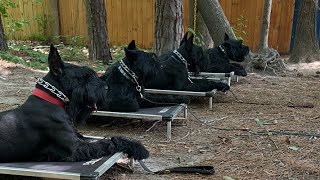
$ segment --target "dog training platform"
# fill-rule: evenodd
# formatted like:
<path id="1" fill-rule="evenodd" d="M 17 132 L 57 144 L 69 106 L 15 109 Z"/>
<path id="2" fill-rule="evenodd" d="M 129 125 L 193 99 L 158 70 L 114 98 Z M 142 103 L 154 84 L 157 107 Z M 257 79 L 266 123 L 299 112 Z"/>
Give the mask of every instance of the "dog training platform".
<path id="1" fill-rule="evenodd" d="M 177 119 L 178 114 L 183 110 L 183 119 L 187 119 L 187 109 L 186 105 L 182 104 L 179 105 L 162 107 L 146 108 L 139 109 L 137 112 L 121 112 L 101 111 L 97 111 L 92 113 L 92 115 L 100 116 L 115 117 L 130 118 L 141 119 L 157 121 L 165 121 L 167 124 L 167 136 L 170 141 L 171 139 L 171 122 L 176 119 Z"/>
<path id="2" fill-rule="evenodd" d="M 28 162 L 6 163 L 0 163 L 0 174 L 27 176 L 36 177 L 60 179 L 86 180 L 96 180 L 119 160 L 123 157 L 123 153 L 117 153 L 112 156 L 104 157 L 100 158 L 102 159 L 93 160 L 85 162 Z"/>
<path id="3" fill-rule="evenodd" d="M 219 81 L 223 80 L 227 80 L 227 83 L 230 87 L 231 85 L 231 80 L 233 76 L 235 76 L 234 72 L 226 73 L 214 73 L 204 72 L 200 72 L 198 76 L 193 76 L 193 74 L 194 73 L 189 72 L 189 76 L 190 74 L 192 77 L 190 78 L 195 79 L 205 79 Z M 237 81 L 238 83 L 238 76 L 236 76 Z"/>
<path id="4" fill-rule="evenodd" d="M 216 94 L 217 90 L 215 89 L 211 90 L 213 91 L 203 92 L 185 91 L 169 90 L 151 89 L 145 89 L 146 94 L 147 93 L 154 94 L 159 94 L 174 95 L 191 96 L 209 97 L 209 109 L 212 109 L 213 100 L 213 96 Z"/>

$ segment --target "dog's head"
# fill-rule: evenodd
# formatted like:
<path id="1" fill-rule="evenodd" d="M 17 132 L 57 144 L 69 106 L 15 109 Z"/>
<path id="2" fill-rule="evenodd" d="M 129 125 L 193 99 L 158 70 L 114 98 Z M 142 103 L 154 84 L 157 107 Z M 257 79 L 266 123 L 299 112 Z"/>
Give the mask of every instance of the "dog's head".
<path id="1" fill-rule="evenodd" d="M 56 48 L 51 44 L 48 60 L 49 72 L 43 79 L 48 82 L 54 86 L 68 97 L 69 101 L 70 102 L 66 105 L 66 109 L 73 121 L 78 123 L 84 121 L 92 111 L 96 109 L 96 104 L 101 101 L 104 101 L 106 97 L 105 88 L 106 90 L 106 85 L 104 81 L 100 80 L 95 71 L 87 67 L 83 67 L 63 62 Z"/>
<path id="2" fill-rule="evenodd" d="M 187 60 L 188 64 L 188 70 L 195 73 L 195 74 L 199 74 L 200 71 L 204 71 L 207 67 L 209 62 L 207 58 L 205 56 L 202 47 L 194 44 L 193 41 L 194 37 L 193 33 L 188 39 L 188 32 L 187 32 L 180 43 L 180 47 L 177 49 L 182 56 Z"/>
<path id="3" fill-rule="evenodd" d="M 238 62 L 242 62 L 245 60 L 245 56 L 249 54 L 249 47 L 243 44 L 243 40 L 238 40 L 230 38 L 229 37 L 227 34 L 225 34 L 224 41 L 222 44 L 222 45 L 225 50 L 227 55 L 230 60 Z"/>
<path id="4" fill-rule="evenodd" d="M 128 67 L 137 75 L 139 80 L 141 80 L 143 84 L 151 80 L 157 76 L 159 74 L 161 66 L 158 60 L 156 55 L 153 53 L 145 52 L 137 48 L 134 40 L 133 39 L 125 49 L 124 48 L 125 54 L 125 60 Z"/>

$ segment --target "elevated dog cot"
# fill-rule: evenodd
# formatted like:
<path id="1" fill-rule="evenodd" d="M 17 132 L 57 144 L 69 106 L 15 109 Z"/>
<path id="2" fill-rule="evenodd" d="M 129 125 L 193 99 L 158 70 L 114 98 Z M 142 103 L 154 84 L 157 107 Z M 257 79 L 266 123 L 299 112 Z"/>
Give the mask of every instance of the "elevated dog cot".
<path id="1" fill-rule="evenodd" d="M 214 89 L 211 91 L 206 92 L 202 92 L 184 91 L 169 90 L 151 89 L 145 89 L 145 93 L 156 94 L 173 95 L 178 95 L 191 96 L 208 97 L 209 99 L 209 109 L 212 109 L 213 105 L 213 97 L 216 93 L 217 91 L 218 90 Z"/>
<path id="2" fill-rule="evenodd" d="M 103 174 L 119 160 L 123 157 L 124 153 L 116 153 L 113 155 L 100 158 L 85 162 L 27 162 L 5 163 L 0 163 L 0 174 L 15 175 L 22 176 L 37 177 L 55 179 L 61 179 L 84 180 L 98 180 L 102 174 Z M 96 137 L 86 136 L 87 140 L 94 141 L 103 137 Z"/>
<path id="3" fill-rule="evenodd" d="M 185 104 L 179 104 L 181 105 L 167 106 L 163 107 L 143 108 L 140 109 L 136 112 L 121 112 L 101 111 L 96 111 L 91 114 L 97 116 L 114 117 L 129 118 L 136 119 L 140 119 L 152 121 L 162 121 L 166 122 L 167 126 L 167 137 L 170 141 L 171 140 L 171 136 L 172 128 L 171 123 L 176 119 L 187 119 L 187 108 Z M 183 117 L 179 118 L 177 117 L 182 110 L 183 112 Z"/>
<path id="4" fill-rule="evenodd" d="M 234 78 L 234 72 L 226 73 L 212 73 L 204 72 L 200 72 L 198 76 L 193 76 L 193 73 L 189 72 L 189 73 L 191 77 L 191 79 L 205 79 L 217 81 L 221 81 L 226 80 L 228 85 L 230 86 L 231 84 L 231 80 L 233 76 Z M 238 83 L 238 76 L 236 76 L 237 81 Z"/>

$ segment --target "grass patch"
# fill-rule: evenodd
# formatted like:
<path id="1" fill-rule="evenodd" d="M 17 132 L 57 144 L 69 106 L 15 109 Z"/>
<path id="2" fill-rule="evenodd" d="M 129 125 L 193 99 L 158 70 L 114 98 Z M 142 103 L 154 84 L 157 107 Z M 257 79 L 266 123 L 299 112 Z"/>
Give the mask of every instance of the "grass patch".
<path id="1" fill-rule="evenodd" d="M 48 70 L 48 66 L 47 62 L 48 58 L 49 48 L 48 46 L 42 46 L 40 43 L 28 41 L 8 41 L 9 51 L 3 52 L 0 51 L 0 57 L 4 60 L 17 64 L 19 64 L 36 69 L 44 70 Z M 60 55 L 63 61 L 80 65 L 88 66 L 98 72 L 105 71 L 108 66 L 124 58 L 125 54 L 124 49 L 125 45 L 119 46 L 114 46 L 109 49 L 111 53 L 113 58 L 108 65 L 103 64 L 102 61 L 93 61 L 88 58 L 88 48 L 74 45 L 72 46 L 68 46 L 61 44 L 57 46 Z"/>

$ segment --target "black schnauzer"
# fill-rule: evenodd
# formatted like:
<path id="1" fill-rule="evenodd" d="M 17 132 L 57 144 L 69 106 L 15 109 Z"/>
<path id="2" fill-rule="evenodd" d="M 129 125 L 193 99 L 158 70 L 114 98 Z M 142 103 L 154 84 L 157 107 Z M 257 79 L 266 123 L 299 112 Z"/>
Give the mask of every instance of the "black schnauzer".
<path id="1" fill-rule="evenodd" d="M 173 51 L 170 56 L 166 55 L 160 56 L 161 63 L 162 67 L 160 72 L 158 76 L 154 79 L 146 84 L 147 88 L 157 89 L 174 90 L 192 91 L 199 92 L 203 92 L 210 91 L 216 89 L 219 91 L 226 91 L 230 88 L 227 84 L 220 82 L 216 82 L 209 80 L 191 80 L 189 76 L 188 69 L 192 70 L 196 74 L 207 65 L 207 61 L 204 55 L 202 48 L 193 44 L 193 35 L 189 36 L 191 37 L 187 39 L 188 33 L 186 33 L 182 40 L 178 49 Z"/>
<path id="2" fill-rule="evenodd" d="M 217 47 L 208 49 L 204 51 L 206 55 L 210 62 L 208 67 L 206 69 L 202 69 L 202 71 L 217 73 L 228 73 L 234 71 L 235 75 L 242 76 L 246 76 L 247 74 L 246 70 L 245 69 L 242 65 L 235 63 L 231 63 L 230 60 L 238 62 L 242 62 L 245 60 L 245 56 L 249 54 L 249 47 L 245 45 L 243 45 L 243 41 L 230 38 L 227 34 L 225 34 L 224 41 L 222 44 Z"/>
<path id="3" fill-rule="evenodd" d="M 0 137 L 0 162 L 35 161 L 85 161 L 120 152 L 127 153 L 129 157 L 139 160 L 147 158 L 149 154 L 145 147 L 138 142 L 120 137 L 113 137 L 110 139 L 104 139 L 90 143 L 78 137 L 75 131 L 74 124 L 80 121 L 84 121 L 96 107 L 96 104 L 105 101 L 106 96 L 105 91 L 105 82 L 100 79 L 93 70 L 87 67 L 81 67 L 63 62 L 56 48 L 51 45 L 48 60 L 50 71 L 43 79 L 38 79 L 33 95 L 29 96 L 25 103 L 18 108 L 0 113 Z"/>
<path id="4" fill-rule="evenodd" d="M 157 76 L 160 70 L 160 65 L 155 54 L 153 53 L 148 53 L 137 49 L 136 45 L 134 40 L 130 42 L 127 48 L 124 48 L 125 54 L 125 58 L 114 64 L 108 68 L 106 72 L 101 78 L 103 80 L 107 83 L 108 88 L 107 93 L 107 98 L 105 102 L 104 101 L 99 109 L 103 110 L 122 112 L 133 112 L 137 111 L 141 107 L 143 107 L 143 102 L 145 97 L 144 90 L 144 84 Z"/>

